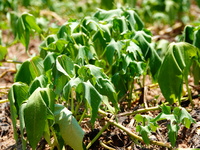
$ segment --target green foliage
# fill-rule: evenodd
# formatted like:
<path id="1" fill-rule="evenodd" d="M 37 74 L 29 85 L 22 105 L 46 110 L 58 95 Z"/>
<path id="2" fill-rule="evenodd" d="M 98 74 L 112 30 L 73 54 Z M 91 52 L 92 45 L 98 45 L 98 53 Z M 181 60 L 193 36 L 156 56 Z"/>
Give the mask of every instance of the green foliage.
<path id="1" fill-rule="evenodd" d="M 33 31 L 40 33 L 41 31 L 40 27 L 36 24 L 36 20 L 35 20 L 34 16 L 28 13 L 25 13 L 20 16 L 22 17 L 19 17 L 16 24 L 17 28 L 17 35 L 20 41 L 26 48 L 27 51 L 28 49 L 29 42 L 30 38 L 30 34 L 32 30 Z"/>
<path id="2" fill-rule="evenodd" d="M 184 39 L 184 41 L 189 43 L 195 46 L 199 49 L 200 47 L 199 42 L 198 42 L 200 38 L 200 31 L 199 26 L 195 27 L 189 25 L 185 27 L 183 35 Z M 197 58 L 198 56 L 198 61 L 195 62 L 192 67 L 192 71 L 194 78 L 194 82 L 197 86 L 199 84 L 200 78 L 200 74 L 199 59 L 199 51 L 198 49 Z"/>
<path id="3" fill-rule="evenodd" d="M 170 141 L 172 146 L 175 147 L 178 133 L 179 128 L 180 124 L 182 124 L 187 128 L 189 128 L 191 124 L 191 123 L 195 123 L 194 119 L 192 118 L 185 108 L 181 107 L 175 107 L 172 112 L 172 110 L 170 106 L 167 106 L 163 104 L 163 105 L 160 106 L 162 110 L 160 114 L 157 117 L 153 118 L 147 115 L 143 115 L 137 114 L 135 117 L 136 120 L 138 124 L 136 128 L 137 128 L 137 131 L 141 134 L 143 139 L 146 144 L 150 144 L 149 134 L 150 136 L 151 132 L 155 132 L 158 127 L 157 122 L 157 121 L 161 120 L 165 120 L 170 123 L 167 124 L 167 125 L 169 141 Z M 141 125 L 139 124 L 140 122 L 141 124 Z"/>
<path id="4" fill-rule="evenodd" d="M 188 81 L 188 77 L 190 69 L 190 67 L 192 64 L 193 60 L 198 59 L 198 52 L 197 48 L 196 48 L 190 44 L 182 42 L 180 43 L 171 43 L 169 47 L 160 69 L 160 71 L 158 77 L 158 82 L 161 89 L 162 93 L 168 102 L 171 104 L 175 103 L 177 100 L 180 104 L 180 102 L 182 91 L 183 81 Z"/>
<path id="5" fill-rule="evenodd" d="M 60 132 L 63 139 L 64 139 L 65 143 L 72 147 L 74 149 L 82 150 L 82 141 L 84 136 L 84 132 L 80 126 L 79 125 L 76 119 L 73 117 L 72 112 L 71 112 L 66 108 L 62 105 L 60 105 L 56 104 L 55 107 L 54 115 L 55 117 L 55 123 L 59 125 Z"/>
<path id="6" fill-rule="evenodd" d="M 85 17 L 79 21 L 71 19 L 60 27 L 57 28 L 43 40 L 39 48 L 40 52 L 39 56 L 32 57 L 21 64 L 15 76 L 15 83 L 11 88 L 9 94 L 9 100 L 11 104 L 11 112 L 14 125 L 15 137 L 17 139 L 16 124 L 18 116 L 20 121 L 21 140 L 23 141 L 23 148 L 26 149 L 26 139 L 34 150 L 43 136 L 50 145 L 51 143 L 50 137 L 54 137 L 55 141 L 54 146 L 61 150 L 64 145 L 68 145 L 75 149 L 83 149 L 82 144 L 84 133 L 78 123 L 82 121 L 85 117 L 89 117 L 92 127 L 98 117 L 98 109 L 102 108 L 115 115 L 119 112 L 119 99 L 133 101 L 134 81 L 140 82 L 141 76 L 148 75 L 158 82 L 162 92 L 167 101 L 170 105 L 178 101 L 180 103 L 182 89 L 184 81 L 188 83 L 188 78 L 190 67 L 195 59 L 198 65 L 198 49 L 190 44 L 183 42 L 170 44 L 168 49 L 166 49 L 167 42 L 161 43 L 153 47 L 151 39 L 152 37 L 151 32 L 144 28 L 144 25 L 137 13 L 130 9 L 123 9 L 105 10 L 99 9 L 92 17 Z M 168 131 L 169 139 L 172 145 L 175 146 L 179 125 L 182 124 L 188 128 L 194 121 L 184 108 L 178 107 L 173 109 L 169 106 L 163 105 L 161 113 L 155 118 L 145 115 L 136 114 L 135 118 L 138 124 L 137 129 L 146 144 L 150 144 L 149 135 L 158 128 L 157 121 L 165 119 L 169 120 Z M 41 34 L 44 30 L 38 25 L 34 16 L 28 13 L 25 13 L 18 17 L 11 14 L 11 18 L 18 19 L 16 23 L 18 30 L 14 31 L 22 44 L 28 49 L 30 34 L 34 32 Z M 166 11 L 175 13 L 177 5 L 173 5 L 176 1 L 167 1 Z M 2 47 L 0 59 L 4 59 L 7 52 L 4 47 Z M 186 39 L 198 45 L 197 41 L 192 37 L 192 33 Z M 193 28 L 188 27 L 185 32 L 193 32 Z M 30 5 L 31 1 L 23 2 L 26 7 Z M 156 3 L 155 8 L 162 6 Z M 27 137 L 22 136 L 26 131 Z M 159 56 L 157 49 L 161 51 Z M 143 81 L 140 85 L 145 86 Z M 47 3 L 52 1 L 44 1 Z"/>
<path id="7" fill-rule="evenodd" d="M 3 60 L 7 54 L 7 48 L 0 45 L 0 60 Z"/>

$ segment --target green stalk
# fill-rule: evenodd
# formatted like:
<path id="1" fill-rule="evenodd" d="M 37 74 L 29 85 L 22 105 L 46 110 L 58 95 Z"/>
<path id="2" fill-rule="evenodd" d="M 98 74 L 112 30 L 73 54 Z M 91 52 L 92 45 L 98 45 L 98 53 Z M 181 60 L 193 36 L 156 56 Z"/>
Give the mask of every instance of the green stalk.
<path id="1" fill-rule="evenodd" d="M 113 148 L 108 146 L 104 143 L 101 141 L 100 140 L 100 145 L 105 148 L 109 150 L 116 150 Z"/>
<path id="2" fill-rule="evenodd" d="M 85 109 L 81 116 L 81 118 L 79 120 L 78 124 L 81 124 L 81 122 L 84 118 L 86 113 L 86 109 Z"/>
<path id="3" fill-rule="evenodd" d="M 128 108 L 132 107 L 131 106 L 132 96 L 133 92 L 132 94 L 133 90 L 133 84 L 134 80 L 133 77 L 129 79 L 131 80 L 128 82 L 128 89 L 129 93 L 128 98 Z"/>
<path id="4" fill-rule="evenodd" d="M 54 139 L 54 141 L 52 145 L 51 144 L 51 149 L 53 150 L 55 146 L 56 147 L 57 147 L 58 150 L 61 150 L 60 147 L 56 134 L 53 128 L 54 127 L 50 127 L 50 129 L 52 132 Z"/>
<path id="5" fill-rule="evenodd" d="M 123 113 L 117 115 L 118 117 L 123 116 L 135 115 L 138 114 L 150 111 L 159 110 L 160 110 L 162 109 L 158 106 L 154 106 L 156 107 L 150 107 L 136 110 L 136 111 L 127 112 Z"/>
<path id="6" fill-rule="evenodd" d="M 2 99 L 4 100 L 0 100 L 0 104 L 5 103 L 10 101 L 7 99 Z"/>
<path id="7" fill-rule="evenodd" d="M 74 110 L 74 100 L 75 94 L 74 96 L 75 92 L 74 94 L 75 91 L 74 88 L 72 88 L 71 93 L 71 105 L 70 103 L 71 107 L 71 111 L 73 115 L 75 111 Z"/>
<path id="8" fill-rule="evenodd" d="M 188 78 L 186 76 L 185 82 L 188 94 L 188 97 L 190 101 L 192 108 L 194 108 L 194 102 L 192 100 L 192 96 L 191 91 L 189 87 Z M 179 99 L 179 105 L 180 107 L 180 103 L 181 103 Z"/>

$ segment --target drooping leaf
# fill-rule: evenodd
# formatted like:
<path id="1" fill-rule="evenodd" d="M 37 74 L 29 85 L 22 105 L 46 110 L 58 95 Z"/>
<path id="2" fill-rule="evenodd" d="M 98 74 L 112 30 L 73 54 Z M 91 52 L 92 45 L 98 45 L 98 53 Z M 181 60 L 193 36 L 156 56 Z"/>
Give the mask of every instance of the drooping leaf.
<path id="1" fill-rule="evenodd" d="M 22 18 L 26 29 L 27 28 L 30 30 L 34 30 L 39 33 L 41 32 L 41 30 L 39 26 L 37 25 L 36 20 L 34 16 L 28 13 L 23 13 L 25 14 L 22 14 L 21 18 Z"/>
<path id="2" fill-rule="evenodd" d="M 136 127 L 137 133 L 138 131 L 141 135 L 143 140 L 144 140 L 145 144 L 149 145 L 150 143 L 149 134 L 151 133 L 148 127 L 149 126 L 138 126 Z"/>
<path id="3" fill-rule="evenodd" d="M 105 53 L 109 64 L 112 65 L 114 59 L 115 60 L 120 59 L 120 53 L 121 55 L 120 51 L 122 48 L 122 43 L 120 41 L 116 42 L 115 41 L 113 38 L 110 43 L 106 46 L 105 51 L 106 51 Z M 115 54 L 116 52 L 116 56 Z"/>
<path id="4" fill-rule="evenodd" d="M 137 30 L 135 31 L 142 30 L 144 26 L 144 25 L 142 21 L 139 17 L 135 11 L 131 10 L 126 10 L 125 12 L 125 16 L 129 22 L 130 23 L 128 23 L 131 28 L 131 31 Z"/>
<path id="5" fill-rule="evenodd" d="M 150 45 L 151 40 L 151 36 L 146 33 L 143 31 L 137 31 L 134 37 L 135 41 L 136 39 L 139 44 L 140 49 L 141 47 L 142 53 L 146 61 L 150 60 L 149 61 L 149 65 L 151 73 L 155 80 L 157 77 L 157 75 L 160 68 L 161 62 L 161 60 L 154 48 Z"/>
<path id="6" fill-rule="evenodd" d="M 0 60 L 3 60 L 7 54 L 7 48 L 0 45 Z"/>
<path id="7" fill-rule="evenodd" d="M 99 9 L 99 11 L 97 11 L 94 15 L 94 17 L 98 19 L 99 20 L 104 21 L 108 21 L 112 20 L 112 18 L 116 17 L 121 15 L 122 11 L 121 9 L 111 10 L 107 11 L 105 10 Z"/>
<path id="8" fill-rule="evenodd" d="M 79 125 L 77 121 L 73 116 L 71 111 L 68 110 L 68 109 L 61 105 L 57 104 L 55 104 L 55 109 L 54 113 L 55 117 L 55 123 L 59 125 L 61 135 L 64 140 L 66 145 L 68 145 L 74 149 L 77 150 L 81 150 L 83 149 L 82 144 L 83 139 L 84 135 L 84 131 L 82 129 Z"/>
<path id="9" fill-rule="evenodd" d="M 183 124 L 186 128 L 190 128 L 191 123 L 195 123 L 195 121 L 187 111 L 185 108 L 181 107 L 176 107 L 173 112 L 174 112 L 174 114 L 177 118 L 178 122 Z"/>
<path id="10" fill-rule="evenodd" d="M 26 84 L 17 82 L 15 83 L 14 83 L 10 89 L 8 94 L 8 98 L 10 103 L 10 107 L 12 123 L 13 124 L 14 136 L 14 137 L 16 141 L 18 137 L 17 130 L 17 118 L 20 112 L 20 110 L 19 110 L 22 104 L 28 97 L 28 86 Z"/>
<path id="11" fill-rule="evenodd" d="M 47 87 L 48 82 L 48 78 L 46 76 L 42 75 L 40 76 L 35 78 L 31 84 L 29 89 L 29 93 L 32 94 L 38 87 L 45 88 Z"/>
<path id="12" fill-rule="evenodd" d="M 24 135 L 25 131 L 25 127 L 24 116 L 24 110 L 26 106 L 27 103 L 26 102 L 22 104 L 19 109 L 19 113 L 20 127 L 21 138 L 22 144 L 22 148 L 25 149 L 26 149 L 26 143 L 27 145 L 26 139 Z"/>
<path id="13" fill-rule="evenodd" d="M 182 87 L 184 79 L 188 76 L 188 73 L 193 59 L 198 56 L 197 53 L 197 49 L 193 46 L 187 43 L 182 42 L 180 43 L 174 43 L 170 44 L 168 51 L 165 57 L 161 66 L 160 71 L 158 77 L 158 82 L 161 89 L 162 93 L 166 99 L 170 104 L 172 104 L 178 100 L 179 102 L 180 100 L 182 91 Z"/>
<path id="14" fill-rule="evenodd" d="M 110 80 L 109 80 L 107 76 L 103 71 L 102 69 L 93 65 L 86 65 L 84 66 L 90 70 L 90 75 L 94 76 L 93 77 L 91 80 L 93 84 L 98 91 L 101 95 L 104 95 L 108 97 L 110 102 L 114 105 L 116 109 L 118 108 L 117 103 L 117 94 L 115 90 L 114 86 Z"/>
<path id="15" fill-rule="evenodd" d="M 72 58 L 70 58 L 65 55 L 61 55 L 57 57 L 56 62 L 56 67 L 58 71 L 59 71 L 69 78 L 71 78 L 75 75 L 74 64 L 72 60 L 70 59 Z"/>
<path id="16" fill-rule="evenodd" d="M 61 54 L 64 50 L 66 47 L 66 45 L 69 43 L 67 41 L 62 39 L 59 39 L 51 43 L 47 46 L 48 50 L 49 51 L 56 52 Z"/>
<path id="17" fill-rule="evenodd" d="M 54 67 L 56 60 L 57 54 L 53 53 L 54 52 L 49 52 L 44 59 L 43 64 L 44 65 L 44 69 L 46 72 Z"/>
<path id="18" fill-rule="evenodd" d="M 63 95 L 66 100 L 68 100 L 71 92 L 71 89 L 74 87 L 75 88 L 83 81 L 79 78 L 74 78 L 70 79 L 68 83 L 64 86 L 63 91 Z"/>
<path id="19" fill-rule="evenodd" d="M 15 78 L 15 82 L 21 82 L 25 83 L 29 85 L 35 78 L 43 74 L 44 70 L 43 64 L 43 60 L 40 57 L 36 56 L 32 58 L 25 61 L 20 67 L 17 73 L 16 74 Z"/>
<path id="20" fill-rule="evenodd" d="M 88 103 L 91 108 L 91 122 L 94 123 L 97 115 L 100 104 L 102 100 L 102 95 L 99 94 L 99 93 L 89 81 L 88 82 L 84 82 L 80 83 L 76 89 L 76 92 L 83 95 L 84 99 L 86 99 Z"/>
<path id="21" fill-rule="evenodd" d="M 21 15 L 22 16 L 18 18 L 17 23 L 17 29 L 18 27 L 17 34 L 19 39 L 26 48 L 27 51 L 28 49 L 28 48 L 30 37 L 30 32 L 33 30 L 39 33 L 41 32 L 41 30 L 39 26 L 38 26 L 34 17 L 34 16 L 28 13 L 25 13 Z"/>
<path id="22" fill-rule="evenodd" d="M 47 118 L 47 107 L 41 94 L 41 90 L 44 90 L 40 88 L 37 88 L 28 99 L 26 106 L 24 109 L 24 117 L 26 129 L 28 141 L 29 141 L 32 148 L 35 149 L 43 134 L 45 126 L 45 122 Z"/>

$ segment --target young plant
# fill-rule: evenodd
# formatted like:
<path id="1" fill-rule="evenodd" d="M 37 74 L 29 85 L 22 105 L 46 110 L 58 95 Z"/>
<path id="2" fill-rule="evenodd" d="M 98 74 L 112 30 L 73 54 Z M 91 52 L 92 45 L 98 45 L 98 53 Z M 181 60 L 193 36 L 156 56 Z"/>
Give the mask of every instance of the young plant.
<path id="1" fill-rule="evenodd" d="M 188 96 L 192 103 L 191 96 L 191 94 L 189 88 L 188 77 L 192 63 L 196 60 L 198 60 L 198 49 L 192 45 L 184 42 L 179 42 L 181 43 L 174 43 L 170 44 L 168 50 L 161 66 L 160 69 L 158 77 L 158 82 L 161 89 L 163 95 L 170 104 L 172 104 L 178 101 L 179 105 L 180 105 L 182 93 L 183 84 L 185 81 L 186 86 L 188 90 Z"/>

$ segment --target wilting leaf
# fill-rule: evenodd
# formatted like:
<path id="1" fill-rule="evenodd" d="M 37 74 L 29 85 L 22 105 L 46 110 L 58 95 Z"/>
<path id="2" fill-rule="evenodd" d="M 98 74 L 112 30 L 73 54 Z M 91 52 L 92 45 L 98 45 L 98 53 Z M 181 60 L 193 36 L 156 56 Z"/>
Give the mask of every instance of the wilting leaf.
<path id="1" fill-rule="evenodd" d="M 21 82 L 25 83 L 29 85 L 35 78 L 43 74 L 44 70 L 43 64 L 43 60 L 39 57 L 37 56 L 35 57 L 34 57 L 25 61 L 20 67 L 15 77 L 15 82 Z"/>
<path id="2" fill-rule="evenodd" d="M 74 149 L 77 150 L 81 150 L 83 149 L 82 144 L 83 139 L 84 135 L 84 131 L 82 129 L 79 125 L 77 121 L 73 116 L 71 111 L 70 111 L 62 105 L 56 104 L 55 107 L 54 116 L 55 114 L 55 123 L 59 125 L 61 135 L 64 140 L 66 145 L 68 145 Z"/>
<path id="3" fill-rule="evenodd" d="M 183 81 L 188 75 L 189 70 L 192 63 L 192 60 L 196 58 L 197 56 L 197 49 L 193 46 L 187 43 L 182 42 L 180 43 L 174 43 L 170 44 L 168 51 L 165 57 L 161 66 L 160 71 L 158 77 L 158 82 L 161 89 L 162 93 L 166 99 L 170 104 L 172 104 L 178 100 L 180 101 L 182 90 Z"/>

